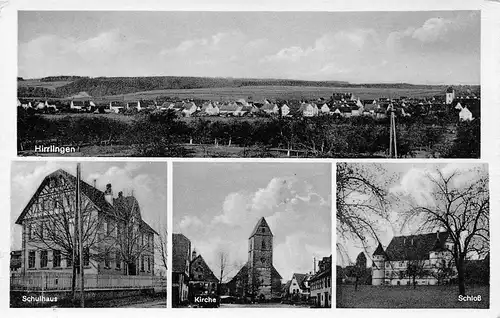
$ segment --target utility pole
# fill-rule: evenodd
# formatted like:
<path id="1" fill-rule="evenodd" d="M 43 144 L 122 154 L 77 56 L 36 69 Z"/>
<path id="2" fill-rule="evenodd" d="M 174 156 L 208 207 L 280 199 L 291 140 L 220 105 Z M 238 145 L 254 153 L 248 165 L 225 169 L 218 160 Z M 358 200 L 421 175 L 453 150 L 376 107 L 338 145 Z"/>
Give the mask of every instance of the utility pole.
<path id="1" fill-rule="evenodd" d="M 393 158 L 391 157 L 397 158 L 397 148 L 396 135 L 396 131 L 395 116 L 393 108 L 391 104 L 390 109 L 391 107 L 390 114 L 390 141 L 389 154 L 389 158 Z"/>
<path id="2" fill-rule="evenodd" d="M 77 163 L 77 187 L 76 185 L 77 191 L 76 202 L 77 206 L 78 226 L 79 255 L 80 279 L 81 279 L 80 286 L 80 301 L 81 307 L 84 307 L 84 281 L 83 250 L 83 241 L 82 237 L 83 229 L 82 215 L 81 206 L 81 188 L 80 190 L 81 174 L 80 163 Z"/>

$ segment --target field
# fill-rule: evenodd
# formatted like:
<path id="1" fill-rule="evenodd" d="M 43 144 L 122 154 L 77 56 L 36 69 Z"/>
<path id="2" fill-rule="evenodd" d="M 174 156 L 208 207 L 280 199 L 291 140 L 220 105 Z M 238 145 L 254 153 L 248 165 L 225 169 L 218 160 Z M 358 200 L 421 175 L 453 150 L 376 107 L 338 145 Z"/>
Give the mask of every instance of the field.
<path id="1" fill-rule="evenodd" d="M 359 285 L 356 292 L 353 285 L 342 285 L 337 287 L 337 308 L 489 308 L 490 304 L 489 295 L 489 286 L 467 286 L 466 291 L 467 295 L 476 296 L 481 295 L 481 301 L 475 302 L 462 302 L 458 300 L 458 286 L 419 286 L 415 289 L 411 286 L 381 286 Z"/>
<path id="2" fill-rule="evenodd" d="M 48 81 L 46 82 L 38 80 L 32 79 L 27 79 L 29 80 L 19 81 L 17 82 L 19 87 L 37 87 L 49 89 L 54 90 L 59 87 L 61 87 L 67 84 L 71 83 L 71 81 Z"/>
<path id="3" fill-rule="evenodd" d="M 321 87 L 299 86 L 246 86 L 242 87 L 212 88 L 188 89 L 177 89 L 146 91 L 135 93 L 122 95 L 126 100 L 133 99 L 152 99 L 165 96 L 182 99 L 221 100 L 236 100 L 242 98 L 246 100 L 250 99 L 254 100 L 271 99 L 293 100 L 325 98 L 329 98 L 334 93 L 352 93 L 356 98 L 365 99 L 373 99 L 381 97 L 398 98 L 401 96 L 412 97 L 428 97 L 443 94 L 441 88 L 431 89 L 423 89 L 419 88 L 411 89 L 387 88 L 340 87 Z"/>

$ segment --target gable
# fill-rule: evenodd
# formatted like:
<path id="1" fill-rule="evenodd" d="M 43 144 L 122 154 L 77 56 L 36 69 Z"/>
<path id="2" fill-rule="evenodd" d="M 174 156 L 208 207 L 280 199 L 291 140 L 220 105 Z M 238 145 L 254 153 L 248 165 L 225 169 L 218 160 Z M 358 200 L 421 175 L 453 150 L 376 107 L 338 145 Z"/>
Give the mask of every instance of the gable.
<path id="1" fill-rule="evenodd" d="M 196 258 L 191 261 L 190 268 L 190 276 L 192 280 L 198 280 L 218 282 L 218 279 L 200 254 Z"/>
<path id="2" fill-rule="evenodd" d="M 268 235 L 273 236 L 272 232 L 267 222 L 263 216 L 257 223 L 252 232 L 250 236 L 250 238 L 254 236 L 255 235 Z"/>

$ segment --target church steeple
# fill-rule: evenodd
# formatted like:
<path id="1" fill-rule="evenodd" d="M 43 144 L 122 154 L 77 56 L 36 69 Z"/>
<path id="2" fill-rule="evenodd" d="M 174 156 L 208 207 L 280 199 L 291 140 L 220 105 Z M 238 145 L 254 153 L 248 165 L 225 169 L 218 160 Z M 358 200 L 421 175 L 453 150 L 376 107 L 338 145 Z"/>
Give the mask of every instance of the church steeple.
<path id="1" fill-rule="evenodd" d="M 269 236 L 271 236 L 272 238 L 273 235 L 269 226 L 267 222 L 264 217 L 261 217 L 254 228 L 249 238 L 251 238 L 256 235 Z"/>

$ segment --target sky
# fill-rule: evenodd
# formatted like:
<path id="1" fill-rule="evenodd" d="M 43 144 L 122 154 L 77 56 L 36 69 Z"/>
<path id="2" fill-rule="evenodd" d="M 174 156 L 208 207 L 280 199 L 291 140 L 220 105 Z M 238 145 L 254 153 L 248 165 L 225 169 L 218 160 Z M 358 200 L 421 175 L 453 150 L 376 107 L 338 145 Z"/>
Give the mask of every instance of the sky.
<path id="1" fill-rule="evenodd" d="M 388 193 L 389 207 L 389 220 L 378 219 L 378 226 L 380 230 L 377 234 L 385 250 L 394 236 L 409 235 L 416 234 L 420 224 L 412 224 L 408 227 L 402 227 L 400 213 L 409 207 L 408 202 L 411 201 L 420 206 L 429 206 L 432 202 L 432 190 L 428 175 L 436 176 L 436 169 L 440 170 L 445 176 L 449 175 L 453 172 L 458 171 L 460 175 L 454 178 L 453 186 L 460 187 L 469 182 L 474 182 L 478 176 L 476 168 L 483 172 L 487 171 L 487 164 L 467 164 L 463 163 L 443 164 L 423 164 L 398 163 L 394 164 L 379 164 L 385 170 L 385 174 L 380 174 L 377 181 L 378 184 L 384 184 L 385 189 Z M 366 252 L 359 242 L 346 241 L 337 235 L 337 242 L 347 251 L 347 258 L 343 250 L 341 253 L 337 250 L 337 265 L 347 266 L 351 262 L 355 262 L 357 255 L 361 252 L 365 252 L 367 259 L 367 266 L 371 266 L 371 257 L 379 243 L 372 239 L 368 239 L 369 248 Z"/>
<path id="2" fill-rule="evenodd" d="M 480 84 L 480 12 L 476 11 L 338 12 L 151 12 L 47 11 L 19 11 L 18 74 L 23 78 L 35 78 L 58 75 L 103 76 L 185 76 L 279 78 L 311 80 L 338 80 L 356 83 L 387 82 L 404 82 L 416 84 Z"/>
<path id="3" fill-rule="evenodd" d="M 82 180 L 92 185 L 95 179 L 98 190 L 104 191 L 107 183 L 111 183 L 115 198 L 120 190 L 125 195 L 133 194 L 138 200 L 143 220 L 158 232 L 166 229 L 167 215 L 167 168 L 165 163 L 111 162 L 92 161 L 81 163 L 81 170 Z M 11 249 L 21 249 L 21 226 L 14 223 L 46 176 L 58 169 L 62 169 L 76 177 L 76 162 L 40 161 L 13 161 L 11 175 Z"/>
<path id="4" fill-rule="evenodd" d="M 229 255 L 226 280 L 235 275 L 248 259 L 248 239 L 255 225 L 264 216 L 274 235 L 273 264 L 283 278 L 283 283 L 291 279 L 293 273 L 307 273 L 313 270 L 313 260 L 331 255 L 331 164 L 313 163 L 278 163 L 274 164 L 262 163 L 174 163 L 173 174 L 173 233 L 182 233 L 191 240 L 192 246 L 205 260 L 214 273 L 219 277 L 220 268 L 217 264 L 217 254 L 222 251 Z"/>

